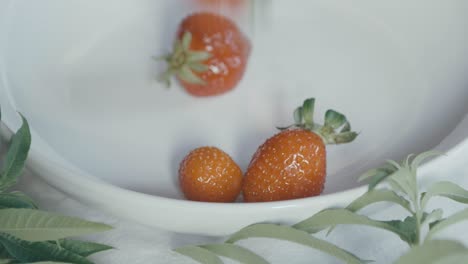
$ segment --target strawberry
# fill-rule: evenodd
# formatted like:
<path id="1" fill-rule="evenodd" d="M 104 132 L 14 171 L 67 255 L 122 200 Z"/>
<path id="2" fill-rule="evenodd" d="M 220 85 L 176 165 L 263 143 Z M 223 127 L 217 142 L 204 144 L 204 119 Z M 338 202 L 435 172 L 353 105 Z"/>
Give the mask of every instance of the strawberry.
<path id="1" fill-rule="evenodd" d="M 326 144 L 338 144 L 350 142 L 357 138 L 357 133 L 351 131 L 351 127 L 345 116 L 333 110 L 327 110 L 325 117 L 325 125 L 320 125 L 313 123 L 313 110 L 315 101 L 313 98 L 305 100 L 303 106 L 296 109 L 294 113 L 295 124 L 285 128 L 280 128 L 282 131 L 270 138 L 258 148 L 249 165 L 245 175 L 242 189 L 245 202 L 261 202 L 294 199 L 318 195 L 323 191 L 326 174 Z"/>
<path id="2" fill-rule="evenodd" d="M 190 152 L 183 160 L 180 165 L 179 172 L 179 181 L 182 190 L 187 199 L 196 201 L 217 202 L 231 202 L 235 201 L 241 191 L 242 181 L 242 172 L 238 165 L 234 162 L 230 156 L 218 148 L 212 147 L 201 147 Z"/>
<path id="3" fill-rule="evenodd" d="M 180 25 L 172 53 L 161 58 L 168 62 L 168 69 L 160 78 L 169 85 L 171 76 L 175 75 L 187 92 L 195 96 L 209 96 L 221 94 L 233 89 L 242 78 L 246 68 L 251 48 L 250 42 L 239 29 L 234 22 L 223 16 L 211 13 L 204 12 L 193 14 L 185 18 Z"/>

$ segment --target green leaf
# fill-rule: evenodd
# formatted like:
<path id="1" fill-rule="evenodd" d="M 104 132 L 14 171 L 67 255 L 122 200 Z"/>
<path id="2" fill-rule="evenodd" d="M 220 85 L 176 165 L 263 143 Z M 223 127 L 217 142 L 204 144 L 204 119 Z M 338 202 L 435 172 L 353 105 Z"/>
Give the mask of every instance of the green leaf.
<path id="1" fill-rule="evenodd" d="M 407 167 L 401 167 L 401 168 L 397 170 L 397 171 L 390 175 L 390 179 L 394 181 L 396 185 L 398 185 L 399 189 L 401 190 L 407 195 L 414 201 L 418 200 L 417 194 L 416 177 L 411 170 Z"/>
<path id="2" fill-rule="evenodd" d="M 342 114 L 338 112 L 331 109 L 330 109 L 326 111 L 325 116 L 325 121 L 324 125 L 327 126 L 332 127 L 330 128 L 336 129 L 340 127 L 346 123 L 346 117 Z"/>
<path id="3" fill-rule="evenodd" d="M 0 193 L 0 209 L 11 208 L 22 208 L 37 209 L 37 207 L 31 199 L 24 194 L 20 192 L 13 192 L 9 193 Z"/>
<path id="4" fill-rule="evenodd" d="M 433 223 L 441 220 L 443 216 L 443 210 L 441 209 L 436 209 L 429 213 L 430 214 L 424 213 L 422 218 L 421 221 L 422 224 L 427 224 L 425 223 L 431 224 Z"/>
<path id="5" fill-rule="evenodd" d="M 436 220 L 430 223 L 429 224 L 429 230 L 431 229 L 440 222 L 446 219 L 444 218 L 439 219 L 441 220 Z"/>
<path id="6" fill-rule="evenodd" d="M 110 230 L 112 228 L 105 224 L 87 221 L 77 218 L 59 215 L 41 211 L 29 209 L 0 209 L 0 232 L 7 233 L 24 240 L 37 241 L 56 240 L 71 236 L 76 236 L 83 235 Z"/>
<path id="7" fill-rule="evenodd" d="M 21 175 L 30 148 L 31 140 L 31 136 L 28 123 L 26 119 L 22 115 L 21 117 L 23 122 L 20 128 L 12 137 L 10 145 L 7 152 L 3 169 L 0 175 L 0 191 L 11 187 L 17 182 L 17 178 Z"/>
<path id="8" fill-rule="evenodd" d="M 402 166 L 395 161 L 393 160 L 386 160 L 387 164 L 395 168 L 397 169 L 395 170 L 399 170 L 401 167 Z"/>
<path id="9" fill-rule="evenodd" d="M 446 240 L 435 240 L 431 241 L 426 241 L 423 245 L 414 247 L 408 252 L 397 260 L 395 264 L 405 264 L 428 263 L 434 263 L 439 260 L 443 259 L 444 257 L 459 253 L 466 252 L 464 245 L 456 241 Z M 459 263 L 464 263 L 463 261 Z"/>
<path id="10" fill-rule="evenodd" d="M 349 122 L 346 122 L 340 132 L 340 133 L 349 132 L 351 131 L 351 126 Z"/>
<path id="11" fill-rule="evenodd" d="M 190 51 L 188 54 L 187 61 L 188 63 L 197 62 L 201 62 L 206 60 L 212 57 L 212 54 L 208 53 L 210 52 L 202 51 Z"/>
<path id="12" fill-rule="evenodd" d="M 159 82 L 161 82 L 165 84 L 166 88 L 170 88 L 171 82 L 171 78 L 177 71 L 176 69 L 170 68 L 166 71 L 158 75 L 156 79 Z"/>
<path id="13" fill-rule="evenodd" d="M 383 168 L 374 168 L 367 171 L 360 176 L 359 175 L 358 182 L 360 182 L 366 180 L 370 178 L 377 177 L 376 175 L 379 174 L 382 169 Z M 392 172 L 387 172 L 387 174 L 391 173 Z"/>
<path id="14" fill-rule="evenodd" d="M 92 242 L 75 240 L 65 239 L 61 239 L 63 240 L 59 240 L 59 246 L 74 253 L 81 256 L 86 257 L 99 252 L 111 249 L 113 249 L 113 247 L 106 245 Z M 56 242 L 49 242 L 52 243 L 56 244 Z"/>
<path id="15" fill-rule="evenodd" d="M 394 192 L 389 190 L 374 189 L 364 194 L 355 200 L 345 208 L 350 211 L 356 212 L 369 205 L 374 204 L 380 202 L 390 202 L 399 205 L 405 209 L 409 212 L 412 212 L 410 202 L 404 198 L 398 195 Z"/>
<path id="16" fill-rule="evenodd" d="M 190 45 L 192 40 L 192 36 L 191 32 L 187 31 L 182 35 L 181 45 L 184 51 L 188 51 L 190 49 Z"/>
<path id="17" fill-rule="evenodd" d="M 21 262 L 27 262 L 25 263 L 44 261 L 58 261 L 74 263 L 79 264 L 92 264 L 92 262 L 83 257 L 73 253 L 65 249 L 58 247 L 57 245 L 46 242 L 31 242 L 19 239 L 15 237 L 4 233 L 0 235 L 0 242 L 15 259 Z"/>
<path id="18" fill-rule="evenodd" d="M 302 107 L 297 107 L 299 108 L 296 108 L 293 115 L 294 117 L 295 124 L 302 124 L 303 120 L 303 112 Z"/>
<path id="19" fill-rule="evenodd" d="M 207 65 L 200 63 L 189 63 L 188 65 L 191 70 L 195 72 L 201 73 L 209 70 L 209 67 Z"/>
<path id="20" fill-rule="evenodd" d="M 277 239 L 284 240 L 304 245 L 321 251 L 344 261 L 347 263 L 365 263 L 354 255 L 330 243 L 312 236 L 303 231 L 286 226 L 282 226 L 271 224 L 255 224 L 244 228 L 233 235 L 227 240 L 227 243 L 233 243 L 240 240 L 256 237 Z"/>
<path id="21" fill-rule="evenodd" d="M 268 261 L 256 254 L 249 250 L 239 246 L 232 244 L 211 244 L 207 245 L 199 246 L 210 251 L 218 255 L 226 257 L 234 260 L 244 264 L 268 264 Z"/>
<path id="22" fill-rule="evenodd" d="M 430 226 L 430 229 L 426 237 L 426 240 L 430 240 L 435 234 L 446 228 L 450 226 L 466 220 L 468 220 L 468 208 L 467 208 L 452 215 L 443 220 L 439 221 L 436 223 Z"/>
<path id="23" fill-rule="evenodd" d="M 4 246 L 0 244 L 0 259 L 10 259 L 11 257 L 11 255 L 7 252 L 9 251 L 6 251 L 5 247 L 2 247 Z"/>
<path id="24" fill-rule="evenodd" d="M 468 204 L 468 190 L 466 190 L 454 183 L 446 181 L 441 181 L 443 182 L 438 182 L 434 184 L 429 188 L 427 192 L 422 195 L 421 200 L 421 204 L 422 208 L 425 208 L 428 202 L 432 197 L 436 196 L 440 196 L 448 198 L 458 202 Z"/>
<path id="25" fill-rule="evenodd" d="M 358 181 L 362 181 L 368 179 L 369 179 L 369 189 L 373 189 L 374 188 L 387 177 L 389 176 L 398 170 L 398 168 L 397 168 L 391 164 L 387 163 L 380 168 L 372 169 L 366 172 L 358 178 Z"/>
<path id="26" fill-rule="evenodd" d="M 394 172 L 389 172 L 385 170 L 377 170 L 375 174 L 370 179 L 368 186 L 368 190 L 370 191 L 372 190 L 379 184 L 392 174 Z"/>
<path id="27" fill-rule="evenodd" d="M 445 256 L 438 260 L 433 262 L 435 264 L 456 264 L 465 263 L 468 258 L 468 250 L 461 253 L 457 253 Z"/>
<path id="28" fill-rule="evenodd" d="M 196 75 L 193 72 L 188 65 L 183 65 L 177 73 L 177 76 L 183 80 L 184 81 L 193 84 L 197 84 L 202 85 L 206 84 L 206 82 Z"/>
<path id="29" fill-rule="evenodd" d="M 344 132 L 333 135 L 332 134 L 334 144 L 340 144 L 352 142 L 358 135 L 358 133 L 351 131 L 347 131 L 349 132 Z"/>
<path id="30" fill-rule="evenodd" d="M 294 225 L 294 228 L 311 233 L 315 233 L 340 224 L 355 225 L 363 225 L 377 228 L 389 231 L 399 236 L 404 241 L 411 244 L 415 239 L 415 234 L 414 234 L 416 226 L 412 222 L 408 221 L 393 220 L 391 221 L 379 221 L 371 219 L 365 216 L 359 215 L 346 209 L 326 209 L 305 220 Z"/>
<path id="31" fill-rule="evenodd" d="M 170 55 L 166 54 L 165 55 L 157 56 L 152 56 L 152 59 L 156 61 L 170 61 L 171 57 Z"/>
<path id="32" fill-rule="evenodd" d="M 13 262 L 13 260 L 11 259 L 0 259 L 0 264 L 9 264 Z"/>
<path id="33" fill-rule="evenodd" d="M 414 245 L 416 243 L 417 237 L 417 222 L 414 216 L 409 216 L 404 219 L 404 221 L 397 220 L 385 221 L 385 223 L 392 226 L 399 231 L 401 235 L 400 236 L 401 239 L 406 242 L 410 245 Z"/>
<path id="34" fill-rule="evenodd" d="M 314 115 L 315 99 L 313 98 L 308 98 L 310 99 L 306 99 L 303 103 L 302 109 L 302 113 L 303 119 L 305 123 L 308 128 L 313 128 L 314 124 Z"/>
<path id="35" fill-rule="evenodd" d="M 379 184 L 383 182 L 387 182 L 395 191 L 400 191 L 408 195 L 412 200 L 417 199 L 416 186 L 416 177 L 408 167 L 403 166 L 403 167 L 394 161 L 388 160 L 386 164 L 379 168 L 370 170 L 364 174 L 359 178 L 359 182 L 365 179 L 369 179 L 368 187 L 369 191 L 375 189 Z"/>
<path id="36" fill-rule="evenodd" d="M 174 251 L 180 254 L 187 256 L 200 263 L 207 264 L 223 264 L 223 262 L 217 255 L 206 249 L 195 246 L 185 246 L 187 247 L 183 247 L 175 249 Z"/>
<path id="37" fill-rule="evenodd" d="M 28 263 L 29 264 L 70 264 L 70 262 L 65 262 L 49 261 L 38 261 L 40 262 L 36 262 Z"/>
<path id="38" fill-rule="evenodd" d="M 386 180 L 386 182 L 390 187 L 393 191 L 401 193 L 403 193 L 404 195 L 405 191 L 401 186 L 401 185 L 394 180 L 390 178 Z"/>
<path id="39" fill-rule="evenodd" d="M 3 245 L 0 242 L 0 259 L 9 260 L 11 261 L 13 258 Z"/>
<path id="40" fill-rule="evenodd" d="M 406 167 L 410 167 L 410 161 L 414 156 L 416 154 L 411 153 L 413 154 L 409 154 L 405 160 L 404 162 L 404 166 Z"/>
<path id="41" fill-rule="evenodd" d="M 426 151 L 428 152 L 424 152 L 416 156 L 411 163 L 410 167 L 414 172 L 420 166 L 423 161 L 429 158 L 434 156 L 438 156 L 442 155 L 442 153 L 438 151 Z"/>

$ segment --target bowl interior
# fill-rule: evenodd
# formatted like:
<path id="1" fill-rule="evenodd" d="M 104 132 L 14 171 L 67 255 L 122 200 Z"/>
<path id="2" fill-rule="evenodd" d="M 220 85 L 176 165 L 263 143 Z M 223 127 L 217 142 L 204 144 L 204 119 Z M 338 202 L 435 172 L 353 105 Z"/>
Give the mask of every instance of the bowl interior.
<path id="1" fill-rule="evenodd" d="M 275 127 L 292 123 L 292 111 L 307 97 L 316 97 L 316 116 L 319 121 L 326 110 L 332 108 L 345 113 L 355 129 L 361 133 L 352 144 L 328 147 L 328 173 L 325 193 L 333 193 L 358 186 L 356 179 L 362 172 L 386 159 L 400 160 L 408 154 L 430 149 L 446 137 L 468 112 L 467 66 L 468 62 L 468 19 L 461 12 L 468 4 L 443 2 L 420 6 L 425 1 L 401 1 L 344 3 L 340 1 L 276 1 L 270 3 L 269 9 L 238 22 L 250 37 L 254 48 L 246 75 L 235 90 L 224 95 L 210 98 L 192 98 L 177 84 L 168 89 L 154 80 L 158 73 L 164 69 L 164 65 L 153 60 L 151 56 L 163 54 L 170 50 L 178 22 L 192 10 L 186 1 L 123 1 L 111 6 L 105 1 L 14 1 L 10 7 L 0 49 L 2 88 L 0 95 L 28 118 L 33 128 L 55 151 L 80 168 L 108 182 L 121 187 L 158 196 L 182 199 L 177 183 L 177 166 L 187 152 L 196 147 L 206 145 L 218 146 L 232 156 L 244 171 L 257 147 L 276 132 Z"/>

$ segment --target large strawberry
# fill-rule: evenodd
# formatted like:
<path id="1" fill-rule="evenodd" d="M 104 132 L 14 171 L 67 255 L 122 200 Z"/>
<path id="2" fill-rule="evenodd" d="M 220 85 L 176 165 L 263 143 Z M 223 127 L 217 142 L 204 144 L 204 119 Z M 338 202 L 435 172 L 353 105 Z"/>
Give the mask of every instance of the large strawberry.
<path id="1" fill-rule="evenodd" d="M 175 75 L 180 82 L 190 94 L 197 96 L 208 96 L 222 94 L 234 88 L 242 77 L 245 71 L 251 48 L 250 43 L 234 22 L 223 16 L 211 13 L 204 12 L 190 15 L 183 20 L 179 27 L 173 52 L 162 58 L 168 62 L 168 69 L 160 78 L 168 84 L 172 75 Z"/>
<path id="2" fill-rule="evenodd" d="M 281 128 L 281 132 L 270 138 L 258 148 L 251 161 L 244 178 L 243 187 L 243 194 L 245 202 L 261 202 L 294 199 L 318 195 L 323 191 L 326 174 L 326 144 L 339 144 L 353 141 L 357 136 L 356 132 L 351 131 L 351 127 L 345 116 L 333 110 L 328 110 L 325 115 L 325 125 L 314 124 L 313 115 L 315 99 L 305 99 L 303 106 L 296 109 L 294 113 L 295 124 L 285 128 Z"/>

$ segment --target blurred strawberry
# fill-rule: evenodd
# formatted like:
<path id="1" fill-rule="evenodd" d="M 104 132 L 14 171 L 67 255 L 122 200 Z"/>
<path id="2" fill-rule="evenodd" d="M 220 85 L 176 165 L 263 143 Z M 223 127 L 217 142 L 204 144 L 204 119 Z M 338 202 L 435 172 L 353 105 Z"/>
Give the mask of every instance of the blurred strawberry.
<path id="1" fill-rule="evenodd" d="M 211 13 L 204 12 L 190 15 L 183 20 L 179 28 L 173 52 L 162 58 L 168 62 L 168 68 L 161 78 L 164 81 L 169 85 L 171 76 L 175 75 L 185 89 L 191 94 L 197 96 L 210 96 L 224 93 L 234 88 L 242 78 L 246 68 L 248 58 L 250 54 L 251 46 L 249 41 L 234 22 L 223 16 Z"/>

